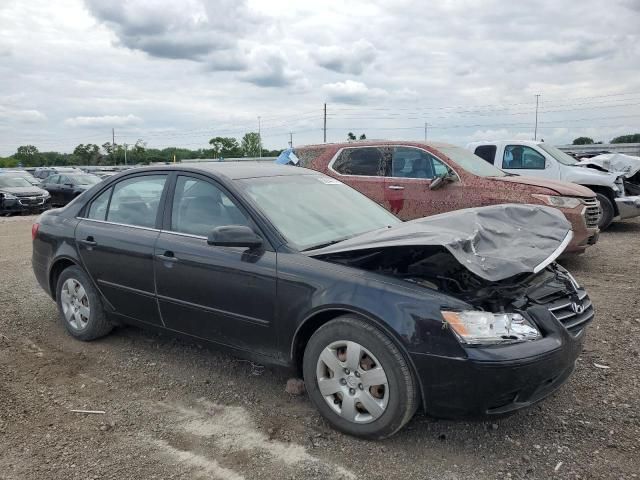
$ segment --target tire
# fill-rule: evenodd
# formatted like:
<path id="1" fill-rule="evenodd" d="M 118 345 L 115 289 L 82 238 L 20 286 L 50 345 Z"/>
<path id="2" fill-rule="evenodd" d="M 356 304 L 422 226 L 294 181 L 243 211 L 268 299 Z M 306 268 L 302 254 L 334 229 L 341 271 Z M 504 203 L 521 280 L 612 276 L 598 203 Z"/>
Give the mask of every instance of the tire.
<path id="1" fill-rule="evenodd" d="M 56 299 L 61 320 L 66 329 L 70 335 L 80 340 L 89 341 L 105 336 L 113 329 L 113 325 L 107 318 L 99 295 L 85 271 L 77 266 L 71 266 L 62 271 L 58 279 L 56 289 Z"/>
<path id="2" fill-rule="evenodd" d="M 312 335 L 305 349 L 303 361 L 303 373 L 305 384 L 311 400 L 324 418 L 336 429 L 351 435 L 368 439 L 382 439 L 395 434 L 413 417 L 419 402 L 418 386 L 406 359 L 387 334 L 356 316 L 346 315 L 337 318 L 323 325 Z M 368 386 L 365 382 L 383 381 L 387 383 Z M 356 373 L 351 370 L 345 367 L 357 365 Z M 349 358 L 351 351 L 355 357 Z M 378 368 L 382 368 L 382 375 Z"/>
<path id="3" fill-rule="evenodd" d="M 610 199 L 604 194 L 600 193 L 596 193 L 596 197 L 600 203 L 601 212 L 601 216 L 598 227 L 599 225 L 600 230 L 604 230 L 608 228 L 612 222 L 615 215 L 615 211 L 612 203 Z"/>

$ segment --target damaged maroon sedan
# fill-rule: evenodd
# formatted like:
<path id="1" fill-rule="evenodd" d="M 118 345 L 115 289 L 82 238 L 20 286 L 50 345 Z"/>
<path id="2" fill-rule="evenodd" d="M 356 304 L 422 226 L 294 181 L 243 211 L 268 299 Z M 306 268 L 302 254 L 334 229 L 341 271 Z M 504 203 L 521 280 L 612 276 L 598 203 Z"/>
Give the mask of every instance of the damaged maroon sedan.
<path id="1" fill-rule="evenodd" d="M 594 311 L 586 292 L 568 272 L 554 262 L 573 238 L 570 225 L 558 210 L 540 205 L 502 205 L 464 210 L 405 223 L 351 187 L 335 179 L 308 169 L 243 162 L 153 167 L 130 170 L 102 181 L 64 207 L 42 214 L 33 226 L 33 270 L 40 285 L 57 302 L 61 323 L 71 336 L 87 341 L 106 335 L 118 324 L 129 323 L 189 337 L 259 361 L 292 367 L 302 373 L 311 400 L 325 419 L 340 431 L 367 438 L 384 438 L 400 430 L 419 408 L 438 417 L 494 416 L 525 408 L 554 392 L 571 374 Z"/>

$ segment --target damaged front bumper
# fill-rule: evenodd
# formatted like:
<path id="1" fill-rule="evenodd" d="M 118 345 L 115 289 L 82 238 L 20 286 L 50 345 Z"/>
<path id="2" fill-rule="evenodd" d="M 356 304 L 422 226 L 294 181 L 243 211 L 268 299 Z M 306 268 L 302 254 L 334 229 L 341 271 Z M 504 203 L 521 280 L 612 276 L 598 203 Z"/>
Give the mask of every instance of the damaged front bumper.
<path id="1" fill-rule="evenodd" d="M 427 413 L 435 417 L 448 418 L 497 416 L 507 414 L 529 406 L 545 398 L 557 390 L 570 376 L 580 353 L 585 335 L 585 327 L 593 318 L 593 308 L 585 292 L 575 308 L 582 313 L 571 312 L 575 302 L 567 303 L 566 299 L 547 306 L 536 306 L 528 309 L 526 313 L 544 334 L 543 339 L 515 344 L 465 348 L 466 358 L 452 358 L 412 352 L 411 357 L 421 378 Z"/>
<path id="2" fill-rule="evenodd" d="M 632 218 L 640 216 L 640 196 L 627 196 L 623 197 L 619 197 L 615 199 L 616 205 L 619 213 L 618 218 L 623 219 Z"/>

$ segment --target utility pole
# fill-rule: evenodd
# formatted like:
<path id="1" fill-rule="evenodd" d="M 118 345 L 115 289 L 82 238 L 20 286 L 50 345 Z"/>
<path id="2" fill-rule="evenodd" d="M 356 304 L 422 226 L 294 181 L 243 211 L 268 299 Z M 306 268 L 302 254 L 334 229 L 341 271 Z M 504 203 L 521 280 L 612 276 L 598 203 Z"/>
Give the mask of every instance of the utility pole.
<path id="1" fill-rule="evenodd" d="M 535 121 L 534 140 L 537 140 L 538 117 L 539 100 L 540 94 L 537 94 L 535 95 L 536 99 L 536 104 Z"/>
<path id="2" fill-rule="evenodd" d="M 324 143 L 328 142 L 327 141 L 327 105 L 328 104 L 324 103 L 324 129 L 323 127 L 324 135 Z"/>
<path id="3" fill-rule="evenodd" d="M 426 121 L 424 124 L 424 140 L 426 143 L 428 136 L 428 124 Z"/>
<path id="4" fill-rule="evenodd" d="M 115 130 L 116 129 L 112 128 L 112 152 L 114 163 L 115 166 L 117 164 L 116 159 L 115 152 L 116 154 L 115 147 Z"/>
<path id="5" fill-rule="evenodd" d="M 262 151 L 261 132 L 261 118 L 262 117 L 258 116 L 258 127 L 259 145 L 259 157 L 261 160 L 262 156 Z"/>
<path id="6" fill-rule="evenodd" d="M 293 133 L 291 132 L 289 132 L 290 136 L 290 139 L 289 144 L 290 148 L 293 148 Z"/>

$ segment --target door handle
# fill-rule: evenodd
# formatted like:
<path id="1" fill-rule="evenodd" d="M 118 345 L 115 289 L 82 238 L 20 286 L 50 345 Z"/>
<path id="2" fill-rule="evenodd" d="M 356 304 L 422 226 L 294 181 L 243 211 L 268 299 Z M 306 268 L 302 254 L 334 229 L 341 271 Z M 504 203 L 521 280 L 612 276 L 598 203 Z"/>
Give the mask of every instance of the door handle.
<path id="1" fill-rule="evenodd" d="M 157 258 L 162 261 L 174 263 L 178 261 L 178 258 L 174 256 L 173 252 L 167 251 L 162 254 L 160 254 L 156 255 Z"/>
<path id="2" fill-rule="evenodd" d="M 395 185 L 392 185 L 388 186 L 388 189 L 393 190 L 404 190 L 404 188 L 403 186 Z"/>
<path id="3" fill-rule="evenodd" d="M 91 247 L 97 246 L 97 243 L 92 236 L 89 236 L 85 239 L 78 242 L 82 244 Z"/>

